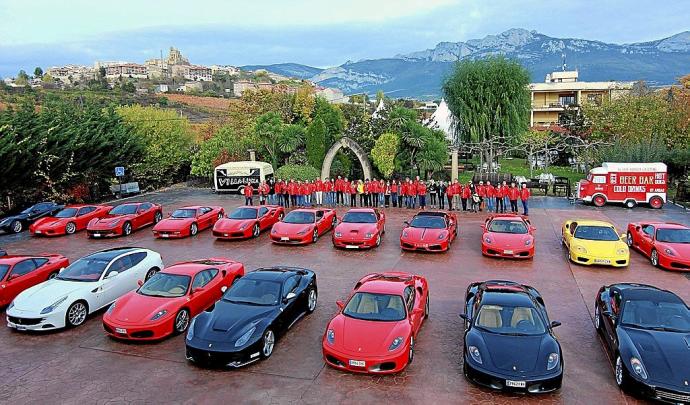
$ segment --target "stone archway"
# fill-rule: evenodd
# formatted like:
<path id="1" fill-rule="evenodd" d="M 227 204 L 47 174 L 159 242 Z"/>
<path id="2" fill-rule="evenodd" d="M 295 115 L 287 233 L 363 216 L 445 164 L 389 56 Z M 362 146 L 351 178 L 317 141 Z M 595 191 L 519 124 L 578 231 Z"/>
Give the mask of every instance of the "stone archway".
<path id="1" fill-rule="evenodd" d="M 330 171 L 332 162 L 338 151 L 343 147 L 349 148 L 355 154 L 362 166 L 365 179 L 371 179 L 373 170 L 367 154 L 355 141 L 347 137 L 343 137 L 334 144 L 327 153 L 325 157 L 321 172 L 321 179 L 330 178 Z"/>

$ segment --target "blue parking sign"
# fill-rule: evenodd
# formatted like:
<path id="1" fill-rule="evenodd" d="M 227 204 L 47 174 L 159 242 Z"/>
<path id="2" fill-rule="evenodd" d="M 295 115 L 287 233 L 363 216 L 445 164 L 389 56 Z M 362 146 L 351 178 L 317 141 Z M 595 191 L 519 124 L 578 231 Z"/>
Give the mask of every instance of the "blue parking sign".
<path id="1" fill-rule="evenodd" d="M 125 168 L 123 167 L 115 167 L 115 176 L 118 177 L 123 177 L 125 174 Z"/>

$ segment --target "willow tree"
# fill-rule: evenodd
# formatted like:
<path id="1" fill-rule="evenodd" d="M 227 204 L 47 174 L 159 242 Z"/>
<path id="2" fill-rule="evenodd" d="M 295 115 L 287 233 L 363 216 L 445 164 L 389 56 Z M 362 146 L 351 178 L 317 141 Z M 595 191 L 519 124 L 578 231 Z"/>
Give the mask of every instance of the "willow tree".
<path id="1" fill-rule="evenodd" d="M 502 56 L 494 56 L 476 60 L 464 60 L 457 63 L 452 73 L 443 83 L 443 93 L 450 110 L 457 119 L 455 143 L 476 143 L 481 145 L 482 158 L 489 162 L 493 162 L 498 148 L 511 142 L 528 130 L 531 105 L 529 87 L 530 79 L 529 72 L 516 61 L 507 59 Z"/>

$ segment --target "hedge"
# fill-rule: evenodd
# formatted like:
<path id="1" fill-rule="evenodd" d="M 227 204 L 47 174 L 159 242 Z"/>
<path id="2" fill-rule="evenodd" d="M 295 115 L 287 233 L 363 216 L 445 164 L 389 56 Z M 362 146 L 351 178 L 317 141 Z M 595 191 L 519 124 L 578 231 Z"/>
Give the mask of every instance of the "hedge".
<path id="1" fill-rule="evenodd" d="M 276 179 L 290 180 L 288 179 L 301 180 L 303 181 L 308 180 L 313 180 L 320 176 L 320 172 L 312 166 L 306 165 L 295 165 L 289 164 L 283 166 L 276 170 L 275 175 Z"/>

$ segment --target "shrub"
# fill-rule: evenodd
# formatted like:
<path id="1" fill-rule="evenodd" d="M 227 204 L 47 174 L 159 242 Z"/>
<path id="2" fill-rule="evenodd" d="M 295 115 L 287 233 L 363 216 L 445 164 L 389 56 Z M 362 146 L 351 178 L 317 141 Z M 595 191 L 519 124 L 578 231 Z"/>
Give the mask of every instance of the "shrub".
<path id="1" fill-rule="evenodd" d="M 320 172 L 312 166 L 308 165 L 285 165 L 276 170 L 275 177 L 280 179 L 309 180 L 313 180 L 320 176 Z"/>

